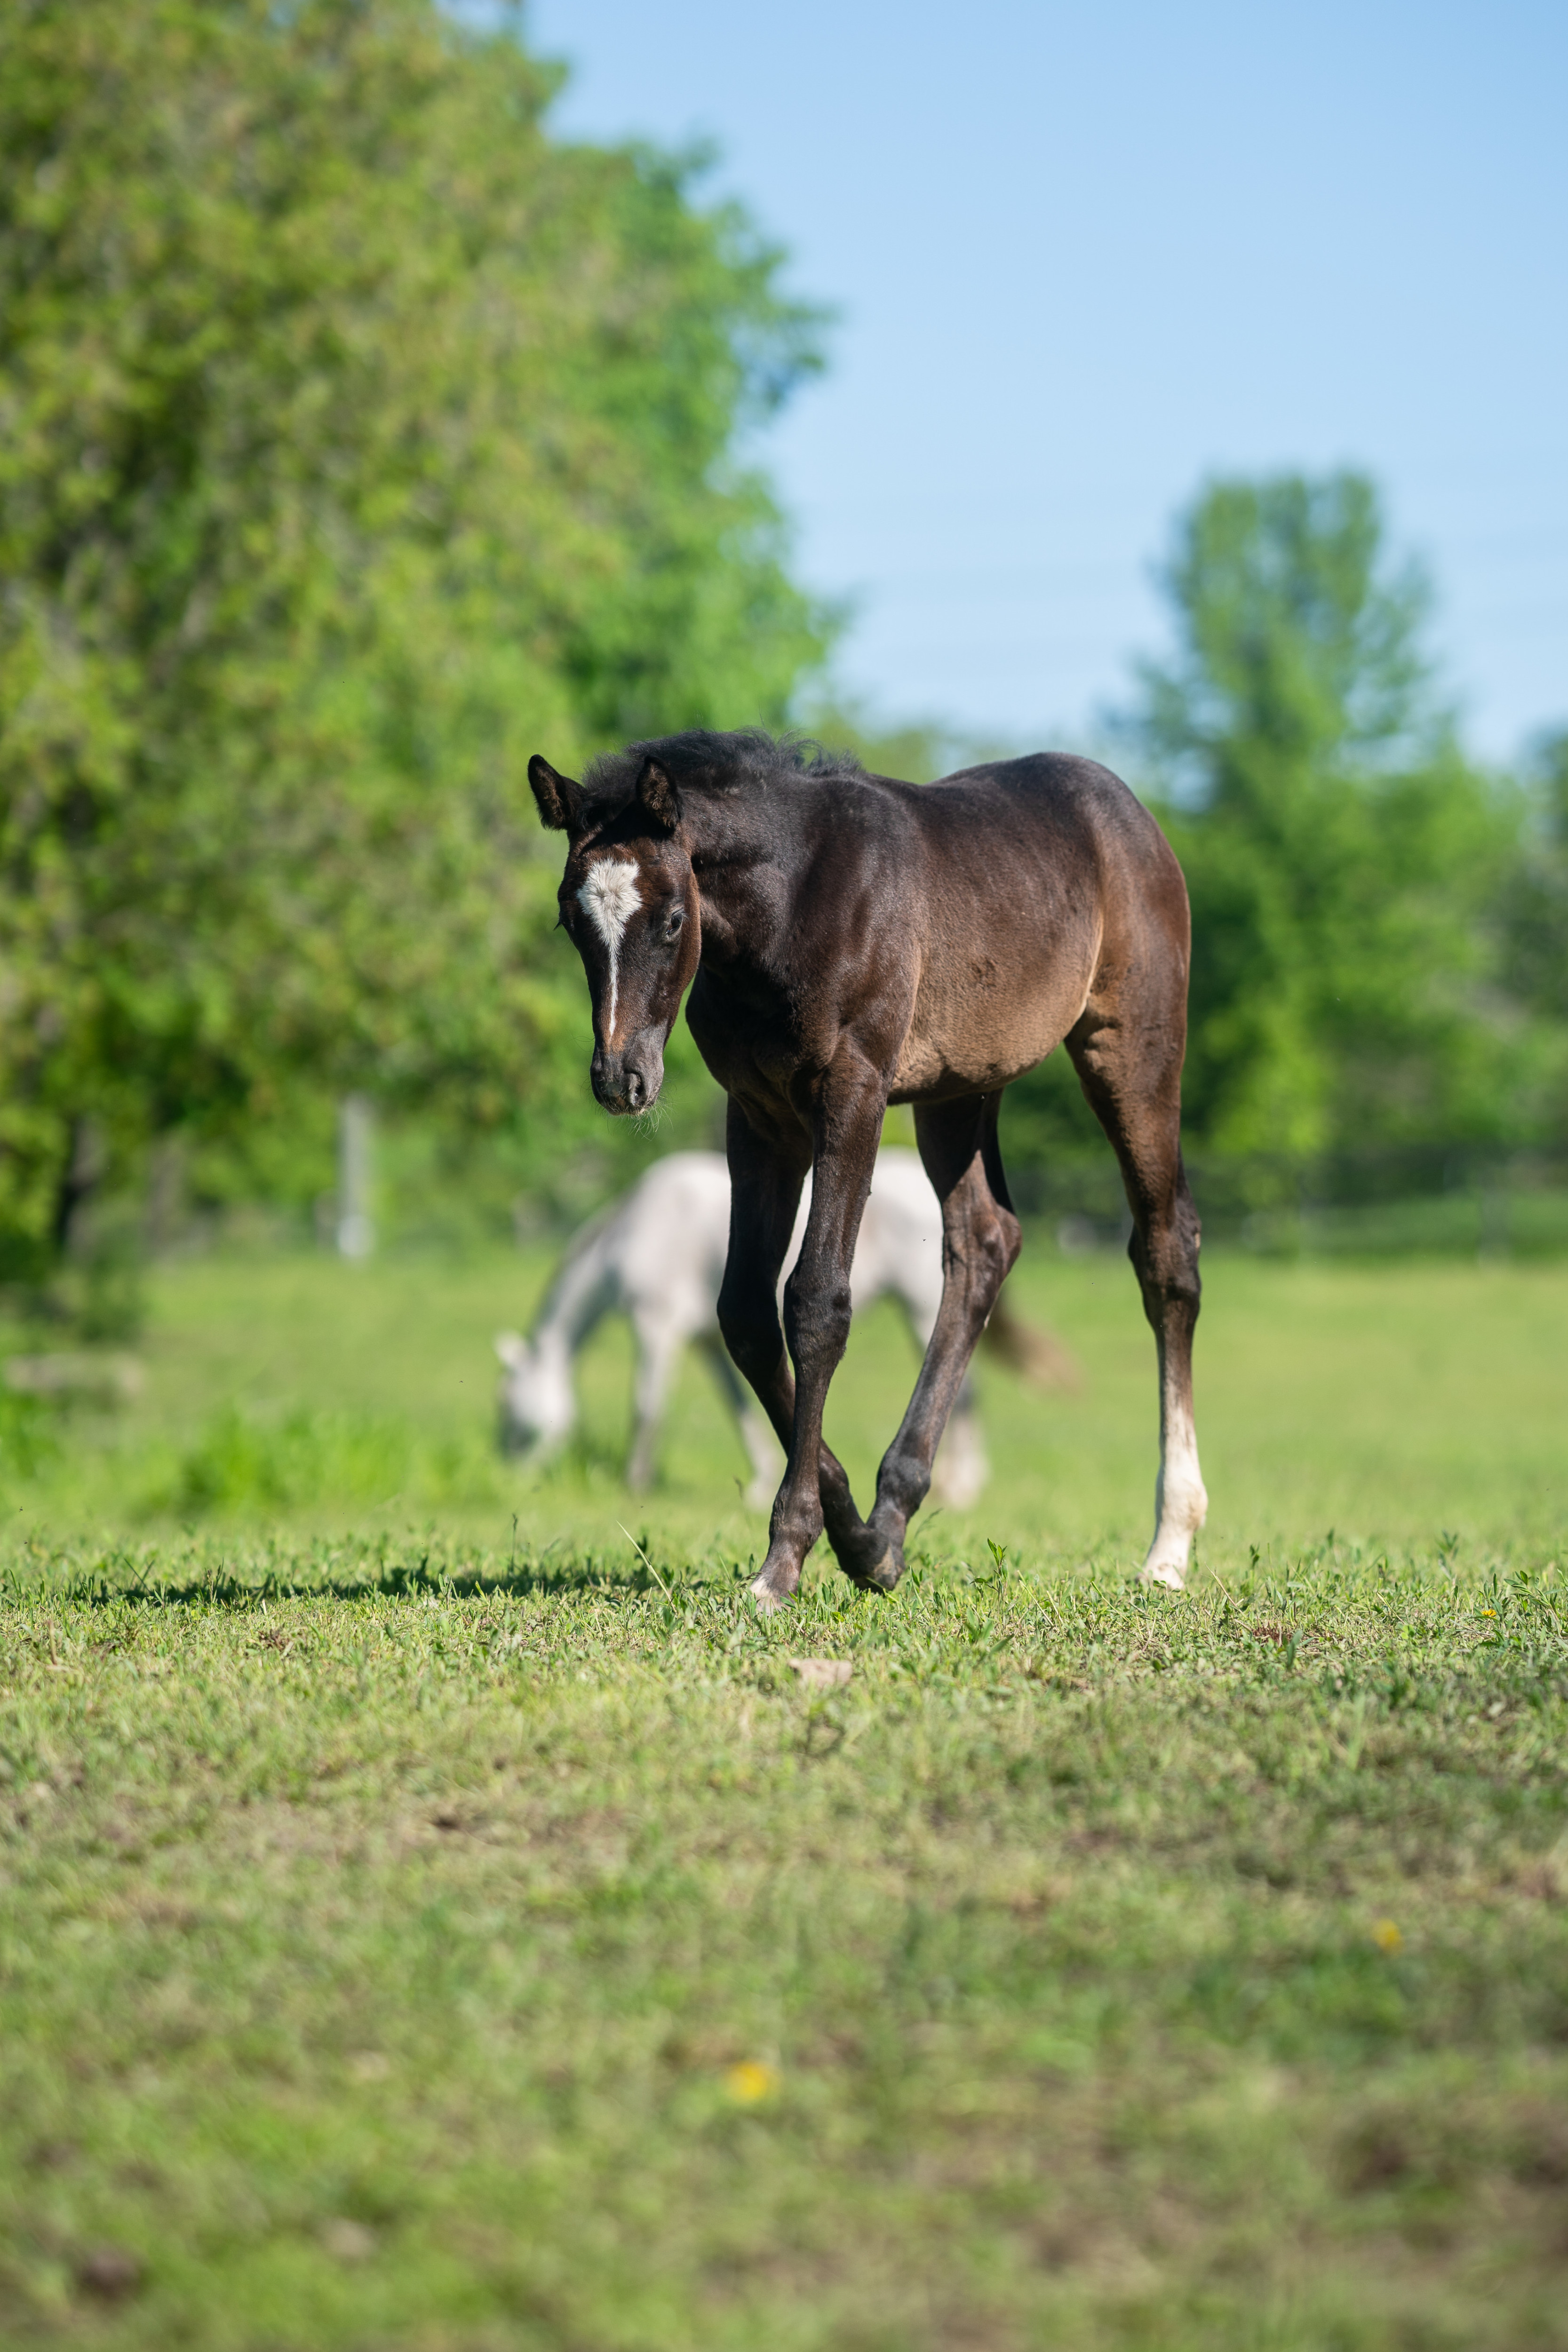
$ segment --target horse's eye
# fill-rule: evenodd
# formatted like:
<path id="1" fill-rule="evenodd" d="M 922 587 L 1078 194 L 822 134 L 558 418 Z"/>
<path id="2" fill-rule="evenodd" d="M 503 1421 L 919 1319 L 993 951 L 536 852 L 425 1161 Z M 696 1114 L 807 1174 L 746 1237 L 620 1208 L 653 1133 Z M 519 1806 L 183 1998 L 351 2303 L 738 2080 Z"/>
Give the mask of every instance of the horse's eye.
<path id="1" fill-rule="evenodd" d="M 679 935 L 685 922 L 685 909 L 678 905 L 670 911 L 666 923 L 666 938 L 672 940 Z"/>

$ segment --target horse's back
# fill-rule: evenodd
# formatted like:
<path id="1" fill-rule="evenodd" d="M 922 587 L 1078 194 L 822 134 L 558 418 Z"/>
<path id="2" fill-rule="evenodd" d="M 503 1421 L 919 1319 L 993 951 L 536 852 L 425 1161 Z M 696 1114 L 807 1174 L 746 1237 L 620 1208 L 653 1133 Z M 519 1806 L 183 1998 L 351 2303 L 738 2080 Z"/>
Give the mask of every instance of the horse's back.
<path id="1" fill-rule="evenodd" d="M 1077 1023 L 1106 963 L 1174 960 L 1185 979 L 1186 902 L 1180 869 L 1154 819 L 1120 779 L 1094 761 L 1043 752 L 965 770 L 910 795 L 910 809 L 921 840 L 921 972 L 913 1013 L 891 1091 L 903 1099 L 1000 1088 L 1044 1058 Z"/>
<path id="2" fill-rule="evenodd" d="M 1024 853 L 1030 866 L 1039 856 L 1075 866 L 1084 858 L 1098 866 L 1121 858 L 1162 871 L 1173 859 L 1156 820 L 1121 778 L 1098 761 L 1074 754 L 1042 752 L 981 764 L 958 772 L 920 791 L 918 803 L 923 831 L 935 835 L 948 853 L 966 842 L 982 857 L 1003 850 Z"/>

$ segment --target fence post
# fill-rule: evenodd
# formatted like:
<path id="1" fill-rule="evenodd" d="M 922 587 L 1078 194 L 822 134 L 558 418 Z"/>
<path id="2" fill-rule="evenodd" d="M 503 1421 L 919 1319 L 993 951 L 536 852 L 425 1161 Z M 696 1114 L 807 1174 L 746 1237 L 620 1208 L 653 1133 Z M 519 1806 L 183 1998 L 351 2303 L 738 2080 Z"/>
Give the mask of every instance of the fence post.
<path id="1" fill-rule="evenodd" d="M 1479 1186 L 1478 1258 L 1482 1263 L 1505 1259 L 1510 1255 L 1510 1208 L 1507 1181 L 1508 1170 L 1488 1160 L 1482 1164 Z"/>
<path id="2" fill-rule="evenodd" d="M 340 1101 L 338 1122 L 338 1185 L 336 1245 L 340 1255 L 352 1261 L 363 1261 L 374 1253 L 374 1234 L 370 1211 L 372 1139 L 372 1108 L 367 1097 L 354 1093 Z"/>

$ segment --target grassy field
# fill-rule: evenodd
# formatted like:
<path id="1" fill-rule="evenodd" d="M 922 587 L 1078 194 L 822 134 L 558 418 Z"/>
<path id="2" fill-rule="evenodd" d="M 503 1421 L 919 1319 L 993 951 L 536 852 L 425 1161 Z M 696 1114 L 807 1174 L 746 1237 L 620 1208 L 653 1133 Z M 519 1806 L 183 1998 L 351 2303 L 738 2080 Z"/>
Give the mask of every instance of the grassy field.
<path id="1" fill-rule="evenodd" d="M 550 1269 L 542 1254 L 349 1265 L 323 1257 L 195 1260 L 162 1269 L 152 1295 L 144 1395 L 129 1412 L 0 1426 L 0 1492 L 13 1537 L 149 1531 L 193 1521 L 399 1536 L 430 1517 L 442 1531 L 510 1550 L 514 1513 L 521 1542 L 630 1555 L 621 1525 L 653 1530 L 683 1559 L 743 1551 L 765 1537 L 765 1517 L 740 1504 L 746 1461 L 702 1363 L 689 1360 L 675 1397 L 658 1493 L 633 1504 L 617 1483 L 627 1426 L 630 1348 L 624 1326 L 604 1326 L 582 1366 L 583 1428 L 563 1459 L 542 1475 L 499 1462 L 491 1445 L 495 1330 L 525 1322 Z M 1363 1545 L 1432 1548 L 1447 1531 L 1496 1555 L 1549 1550 L 1568 1523 L 1568 1264 L 1275 1264 L 1231 1255 L 1210 1264 L 1198 1344 L 1198 1422 L 1213 1507 L 1206 1547 L 1217 1558 L 1321 1540 L 1331 1528 Z M 1152 1349 L 1130 1270 L 1118 1254 L 1065 1262 L 1037 1242 L 1013 1278 L 1019 1307 L 1066 1339 L 1085 1375 L 1079 1394 L 1041 1398 L 983 1362 L 981 1384 L 995 1477 L 979 1512 L 959 1525 L 927 1511 L 916 1526 L 960 1552 L 993 1534 L 1017 1552 L 1133 1565 L 1149 1536 L 1156 1429 Z M 829 1431 L 865 1499 L 913 1379 L 915 1356 L 890 1307 L 858 1325 L 830 1398 Z M 39 1339 L 0 1324 L 0 1355 Z"/>
<path id="2" fill-rule="evenodd" d="M 1189 1595 L 1143 1595 L 1133 1583 L 1152 1472 L 1152 1352 L 1124 1265 L 1035 1256 L 1019 1303 L 1055 1325 L 1084 1369 L 1079 1394 L 1039 1400 L 997 1371 L 984 1385 L 994 1483 L 976 1514 L 918 1521 L 911 1576 L 891 1601 L 861 1600 L 821 1560 L 784 1622 L 758 1622 L 740 1589 L 763 1526 L 738 1499 L 744 1463 L 696 1366 L 680 1390 L 658 1493 L 634 1505 L 614 1478 L 625 1417 L 625 1339 L 606 1333 L 585 1367 L 583 1438 L 549 1473 L 514 1473 L 489 1456 L 489 1332 L 525 1315 L 543 1264 L 193 1263 L 157 1278 L 142 1400 L 122 1415 L 8 1413 L 0 1640 L 0 2335 L 6 2343 L 541 2352 L 937 2352 L 937 2347 L 1568 2347 L 1568 1630 L 1564 1604 L 1568 1269 L 1213 1264 L 1200 1344 L 1200 1426 L 1215 1513 Z M 912 1369 L 900 1332 L 870 1318 L 837 1384 L 834 1432 L 863 1490 Z"/>

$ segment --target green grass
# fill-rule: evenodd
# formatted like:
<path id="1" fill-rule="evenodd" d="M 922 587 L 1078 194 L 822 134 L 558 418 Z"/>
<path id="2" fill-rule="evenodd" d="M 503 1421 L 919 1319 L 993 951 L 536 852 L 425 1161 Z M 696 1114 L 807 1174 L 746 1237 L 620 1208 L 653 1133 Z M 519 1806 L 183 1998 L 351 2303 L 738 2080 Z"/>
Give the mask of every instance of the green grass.
<path id="1" fill-rule="evenodd" d="M 912 1574 L 891 1601 L 858 1598 L 824 1559 L 784 1621 L 758 1622 L 741 1586 L 763 1525 L 724 1486 L 745 1467 L 695 1368 L 679 1399 L 661 1491 L 636 1506 L 614 1484 L 626 1358 L 611 1334 L 586 1368 L 584 1441 L 550 1474 L 519 1476 L 489 1458 L 489 1330 L 521 1316 L 542 1267 L 208 1264 L 159 1278 L 145 1399 L 131 1413 L 0 1439 L 10 1512 L 0 1622 L 0 2339 L 23 2344 L 644 2352 L 1143 2347 L 1197 2352 L 1568 2347 L 1568 1621 L 1561 1566 L 1568 1276 L 1560 1267 L 1279 1268 L 1220 1258 L 1201 1333 L 1200 1424 L 1215 1512 L 1188 1596 L 1136 1590 L 1153 1448 L 1152 1351 L 1124 1265 L 1042 1263 L 1027 1293 L 1084 1365 L 1080 1395 L 1039 1401 L 994 1372 L 984 1389 L 996 1481 L 978 1514 L 918 1521 Z M 835 1432 L 863 1489 L 910 1372 L 906 1343 L 873 1318 L 841 1379 Z M 848 1661 L 847 1685 L 809 1688 L 790 1659 Z"/>
<path id="2" fill-rule="evenodd" d="M 144 1399 L 127 1413 L 75 1415 L 59 1430 L 53 1455 L 21 1475 L 0 1413 L 0 1499 L 14 1535 L 61 1536 L 211 1518 L 363 1535 L 426 1523 L 509 1549 L 513 1513 L 524 1543 L 626 1548 L 620 1525 L 647 1526 L 694 1559 L 716 1539 L 739 1553 L 765 1537 L 765 1517 L 741 1506 L 744 1456 L 701 1363 L 688 1361 L 674 1400 L 659 1492 L 632 1504 L 617 1482 L 626 1443 L 630 1351 L 625 1327 L 605 1326 L 583 1365 L 584 1427 L 566 1457 L 543 1476 L 504 1465 L 492 1453 L 493 1332 L 526 1321 L 550 1265 L 538 1254 L 349 1266 L 322 1258 L 194 1261 L 162 1269 L 153 1293 Z M 1349 1533 L 1366 1548 L 1433 1545 L 1446 1529 L 1496 1553 L 1552 1546 L 1568 1520 L 1568 1265 L 1280 1265 L 1222 1255 L 1209 1265 L 1198 1344 L 1198 1423 L 1213 1507 L 1207 1539 L 1216 1558 Z M 1119 1255 L 1065 1262 L 1033 1242 L 1015 1279 L 1021 1308 L 1058 1330 L 1084 1368 L 1081 1393 L 1041 1398 L 983 1363 L 980 1377 L 995 1476 L 980 1511 L 959 1524 L 928 1512 L 916 1524 L 963 1550 L 993 1534 L 1030 1556 L 1040 1547 L 1131 1565 L 1148 1538 L 1155 1451 L 1152 1349 L 1130 1271 Z M 890 1308 L 879 1308 L 858 1328 L 830 1398 L 829 1426 L 864 1502 L 913 1379 L 914 1355 Z M 26 1342 L 0 1326 L 0 1353 Z"/>

